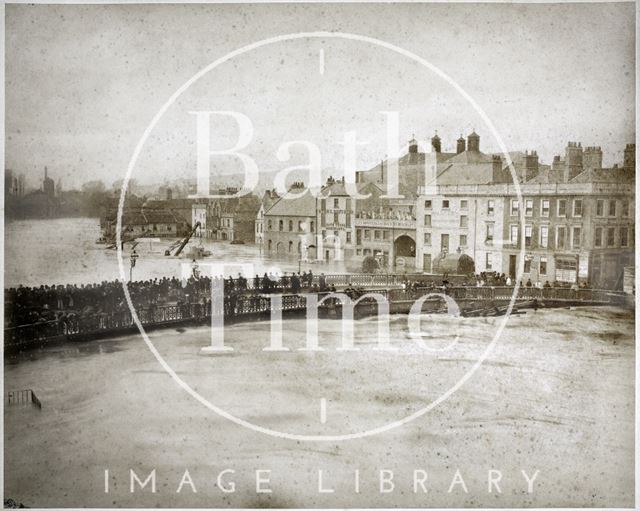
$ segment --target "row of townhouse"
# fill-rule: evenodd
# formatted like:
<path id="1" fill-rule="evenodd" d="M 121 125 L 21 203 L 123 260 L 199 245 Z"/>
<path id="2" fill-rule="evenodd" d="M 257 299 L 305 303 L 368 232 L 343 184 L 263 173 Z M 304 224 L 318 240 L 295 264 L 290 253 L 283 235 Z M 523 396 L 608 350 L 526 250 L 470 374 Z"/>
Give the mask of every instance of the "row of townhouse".
<path id="1" fill-rule="evenodd" d="M 330 178 L 317 197 L 305 190 L 303 182 L 294 183 L 288 193 L 298 196 L 279 198 L 265 211 L 260 211 L 256 220 L 256 242 L 261 244 L 262 250 L 267 254 L 305 260 L 325 261 L 344 260 L 358 261 L 369 255 L 377 256 L 383 265 L 388 265 L 394 258 L 394 251 L 388 249 L 389 230 L 393 232 L 396 239 L 403 234 L 413 235 L 416 228 L 415 201 L 404 199 L 392 200 L 383 198 L 384 192 L 373 183 L 354 184 L 355 192 L 368 198 L 356 199 L 349 193 L 343 180 L 335 180 Z M 399 243 L 404 243 L 402 254 L 415 259 L 415 241 L 406 235 Z"/>
<path id="2" fill-rule="evenodd" d="M 568 282 L 585 281 L 604 287 L 620 287 L 624 267 L 634 266 L 634 185 L 622 171 L 600 170 L 590 172 L 589 180 L 582 182 L 537 184 L 528 182 L 520 186 L 520 197 L 512 184 L 462 186 L 438 186 L 434 193 L 421 194 L 417 202 L 418 218 L 416 237 L 421 241 L 417 253 L 417 269 L 431 272 L 434 259 L 442 254 L 455 252 L 467 254 L 475 261 L 476 271 L 494 271 L 514 277 L 520 274 L 533 282 L 558 281 Z"/>
<path id="3" fill-rule="evenodd" d="M 330 179 L 317 197 L 305 192 L 303 183 L 295 183 L 292 190 L 299 198 L 278 198 L 262 210 L 256 222 L 256 237 L 266 253 L 287 257 L 325 261 L 343 258 L 360 264 L 366 256 L 373 256 L 389 271 L 437 271 L 437 261 L 447 254 L 466 254 L 474 260 L 476 271 L 494 271 L 534 282 L 557 281 L 588 281 L 602 287 L 619 287 L 625 267 L 634 265 L 635 185 L 635 146 L 627 144 L 623 166 L 601 169 L 601 150 L 570 142 L 567 146 L 565 158 L 555 157 L 552 166 L 540 164 L 536 152 L 508 153 L 520 186 L 514 186 L 508 163 L 498 156 L 480 153 L 479 136 L 472 132 L 466 145 L 464 139 L 458 139 L 457 153 L 441 153 L 439 139 L 431 139 L 435 152 L 427 154 L 419 152 L 415 139 L 409 142 L 407 154 L 397 159 L 400 197 L 386 198 L 390 161 L 383 161 L 370 170 L 357 173 L 355 187 L 366 199 L 356 199 L 342 180 Z"/>

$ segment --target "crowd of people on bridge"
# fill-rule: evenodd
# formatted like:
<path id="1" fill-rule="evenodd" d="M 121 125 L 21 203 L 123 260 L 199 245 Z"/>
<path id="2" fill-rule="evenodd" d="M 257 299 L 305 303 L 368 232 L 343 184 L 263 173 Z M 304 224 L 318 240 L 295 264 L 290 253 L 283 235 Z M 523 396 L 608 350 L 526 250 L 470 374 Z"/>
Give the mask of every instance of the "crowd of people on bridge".
<path id="1" fill-rule="evenodd" d="M 324 274 L 315 275 L 310 271 L 286 273 L 279 275 L 268 273 L 248 278 L 241 274 L 234 277 L 215 277 L 201 276 L 196 268 L 188 279 L 166 277 L 126 283 L 132 305 L 137 309 L 154 308 L 164 305 L 197 303 L 205 305 L 210 304 L 212 286 L 222 286 L 226 310 L 233 310 L 233 305 L 241 295 L 266 295 L 275 293 L 288 294 L 336 292 L 335 284 L 329 282 Z M 37 287 L 19 287 L 7 289 L 5 295 L 5 326 L 10 327 L 52 321 L 64 321 L 78 317 L 85 317 L 98 314 L 108 314 L 130 310 L 121 281 L 115 280 L 96 284 L 68 285 L 44 285 Z M 441 280 L 427 279 L 423 276 L 405 276 L 402 281 L 402 289 L 417 292 L 421 289 L 447 288 L 453 286 L 477 287 L 486 286 L 512 286 L 516 284 L 510 277 L 494 272 L 482 272 L 473 276 L 465 278 L 443 276 Z M 354 287 L 348 279 L 340 285 L 344 293 L 354 297 L 361 295 L 363 288 Z M 528 280 L 519 284 L 523 287 L 572 287 L 569 283 L 539 284 Z M 589 288 L 588 283 L 583 283 L 580 287 Z"/>
<path id="2" fill-rule="evenodd" d="M 255 294 L 315 292 L 335 291 L 335 286 L 327 284 L 327 280 L 324 274 L 315 277 L 311 271 L 278 275 L 266 273 L 261 277 L 257 274 L 250 280 L 240 274 L 236 277 L 213 277 L 194 275 L 187 279 L 168 277 L 126 283 L 133 307 L 153 307 L 164 304 L 198 303 L 211 298 L 211 284 L 222 286 L 225 298 L 230 298 L 245 294 Z M 42 285 L 38 287 L 19 286 L 7 289 L 5 295 L 5 325 L 9 327 L 63 319 L 80 315 L 111 313 L 129 309 L 122 284 L 118 279 L 94 284 Z"/>
<path id="3" fill-rule="evenodd" d="M 488 286 L 491 287 L 510 287 L 515 286 L 516 280 L 502 273 L 485 271 L 475 275 L 473 279 L 465 279 L 462 285 L 467 288 L 473 286 L 480 287 Z M 553 281 L 553 284 L 547 280 L 543 283 L 540 281 L 533 282 L 530 278 L 525 281 L 521 280 L 519 283 L 520 287 L 533 288 L 561 288 L 584 289 L 592 288 L 588 281 L 583 281 L 579 283 L 573 282 L 569 282 Z"/>

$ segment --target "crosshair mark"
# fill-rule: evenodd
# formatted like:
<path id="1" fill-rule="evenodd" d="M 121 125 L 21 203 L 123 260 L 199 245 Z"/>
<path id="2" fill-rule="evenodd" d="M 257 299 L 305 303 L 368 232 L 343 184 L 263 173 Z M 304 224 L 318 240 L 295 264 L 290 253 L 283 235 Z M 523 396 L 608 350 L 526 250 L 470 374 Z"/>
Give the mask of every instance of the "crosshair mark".
<path id="1" fill-rule="evenodd" d="M 320 48 L 319 53 L 319 71 L 320 75 L 324 75 L 325 69 L 325 53 L 323 48 Z"/>
<path id="2" fill-rule="evenodd" d="M 321 398 L 320 401 L 320 422 L 323 424 L 327 423 L 326 422 L 326 398 Z"/>

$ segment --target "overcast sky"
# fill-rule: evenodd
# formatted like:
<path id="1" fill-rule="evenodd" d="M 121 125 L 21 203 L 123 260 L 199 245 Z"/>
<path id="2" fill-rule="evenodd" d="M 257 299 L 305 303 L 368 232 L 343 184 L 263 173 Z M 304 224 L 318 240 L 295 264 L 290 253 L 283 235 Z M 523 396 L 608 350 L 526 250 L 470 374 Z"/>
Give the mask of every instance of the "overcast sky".
<path id="1" fill-rule="evenodd" d="M 457 81 L 489 115 L 510 150 L 537 149 L 542 161 L 549 162 L 570 140 L 603 147 L 606 165 L 621 161 L 624 145 L 635 140 L 634 5 L 610 3 L 586 5 L 362 4 L 232 5 L 6 5 L 6 167 L 25 173 L 34 186 L 46 164 L 55 180 L 61 176 L 65 189 L 96 178 L 109 184 L 123 176 L 136 143 L 153 116 L 172 93 L 200 69 L 232 50 L 268 37 L 303 31 L 339 31 L 371 36 L 405 48 L 425 58 Z M 246 152 L 257 160 L 261 169 L 274 170 L 305 161 L 305 153 L 298 151 L 291 162 L 281 163 L 275 156 L 278 145 L 289 140 L 311 140 L 321 148 L 323 167 L 334 168 L 342 163 L 342 147 L 338 144 L 346 130 L 357 130 L 358 138 L 369 143 L 360 148 L 358 165 L 365 169 L 386 154 L 383 110 L 399 111 L 402 143 L 414 134 L 422 141 L 438 130 L 445 151 L 455 149 L 455 138 L 474 129 L 480 134 L 482 151 L 499 151 L 486 126 L 465 100 L 438 76 L 396 53 L 364 43 L 337 39 L 305 39 L 266 46 L 230 61 L 202 78 L 180 98 L 158 125 L 142 154 L 134 177 L 144 183 L 161 182 L 168 177 L 195 177 L 195 122 L 188 110 L 235 110 L 250 116 L 255 126 L 254 137 Z M 231 123 L 220 121 L 213 128 L 214 146 L 222 148 L 233 144 L 236 134 Z M 213 172 L 239 170 L 236 161 L 217 157 L 212 163 Z M 319 50 L 325 51 L 325 73 L 319 74 Z"/>

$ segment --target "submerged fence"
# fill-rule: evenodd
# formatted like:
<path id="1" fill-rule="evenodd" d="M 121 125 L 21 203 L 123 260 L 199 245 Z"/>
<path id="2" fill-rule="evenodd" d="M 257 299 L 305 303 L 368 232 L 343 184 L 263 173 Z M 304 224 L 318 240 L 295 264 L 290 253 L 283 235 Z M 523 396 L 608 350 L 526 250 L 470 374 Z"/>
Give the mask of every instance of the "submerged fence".
<path id="1" fill-rule="evenodd" d="M 130 310 L 121 310 L 116 312 L 81 315 L 5 329 L 5 349 L 19 349 L 54 339 L 72 339 L 126 331 L 136 327 Z M 270 314 L 272 310 L 289 311 L 302 311 L 307 307 L 304 294 L 265 295 L 248 293 L 226 296 L 223 303 L 214 302 L 213 311 L 216 315 L 222 314 L 227 319 L 247 320 Z M 391 304 L 413 301 L 429 293 L 445 293 L 462 304 L 481 302 L 489 306 L 510 301 L 514 291 L 514 287 L 449 287 L 444 290 L 440 287 L 414 287 L 408 290 L 371 287 L 366 291 L 383 295 Z M 555 288 L 531 288 L 523 287 L 518 290 L 517 302 L 537 300 L 554 303 L 591 304 L 619 304 L 625 298 L 622 294 L 606 290 Z M 137 308 L 136 313 L 141 323 L 146 326 L 158 326 L 205 321 L 212 316 L 212 304 L 209 298 L 200 303 L 149 306 Z M 340 302 L 336 298 L 322 304 L 320 308 L 329 309 Z M 272 303 L 271 296 L 280 297 L 280 303 Z M 349 283 L 357 285 L 357 280 L 351 277 Z M 326 293 L 317 293 L 319 297 L 325 297 Z"/>
<path id="2" fill-rule="evenodd" d="M 6 395 L 6 399 L 7 405 L 26 405 L 31 404 L 40 409 L 42 408 L 42 404 L 35 394 L 32 389 L 25 389 L 23 390 L 14 390 L 8 391 Z"/>

